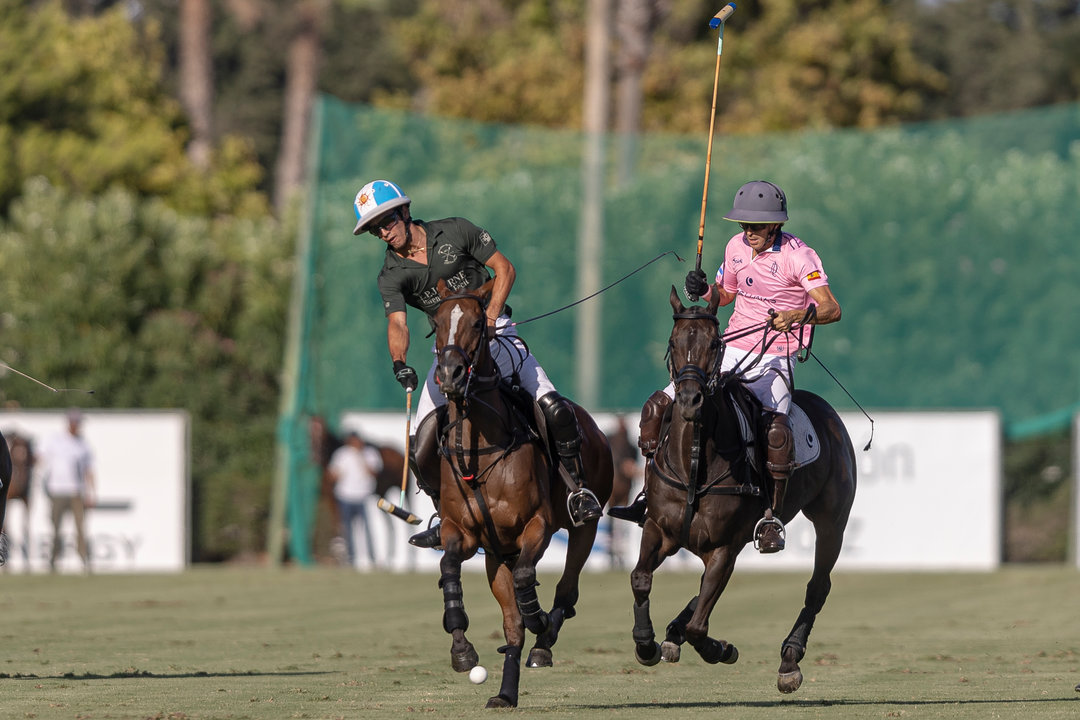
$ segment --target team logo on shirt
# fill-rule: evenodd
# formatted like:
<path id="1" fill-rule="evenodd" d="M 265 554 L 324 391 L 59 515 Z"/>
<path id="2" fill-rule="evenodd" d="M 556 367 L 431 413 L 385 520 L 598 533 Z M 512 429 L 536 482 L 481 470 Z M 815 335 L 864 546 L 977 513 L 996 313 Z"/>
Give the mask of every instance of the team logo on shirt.
<path id="1" fill-rule="evenodd" d="M 747 286 L 752 286 L 754 282 L 754 281 L 753 277 L 747 277 L 745 281 Z"/>
<path id="2" fill-rule="evenodd" d="M 810 273 L 806 276 L 806 281 L 812 281 L 817 280 L 821 278 L 820 272 L 815 270 Z"/>
<path id="3" fill-rule="evenodd" d="M 444 263 L 450 264 L 456 261 L 459 257 L 459 255 L 456 248 L 448 244 L 443 244 L 438 247 L 437 253 Z"/>
<path id="4" fill-rule="evenodd" d="M 480 242 L 482 246 L 486 246 L 492 242 L 492 239 L 489 233 L 485 230 L 481 230 L 479 238 Z"/>
<path id="5" fill-rule="evenodd" d="M 771 274 L 775 275 L 777 274 L 779 270 L 778 263 L 774 261 L 771 266 L 770 270 Z"/>

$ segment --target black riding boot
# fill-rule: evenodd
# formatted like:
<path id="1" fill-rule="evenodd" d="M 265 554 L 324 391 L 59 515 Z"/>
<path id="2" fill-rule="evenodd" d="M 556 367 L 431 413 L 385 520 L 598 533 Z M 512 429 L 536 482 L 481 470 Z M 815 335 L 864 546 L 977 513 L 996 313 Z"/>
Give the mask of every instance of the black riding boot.
<path id="1" fill-rule="evenodd" d="M 661 428 L 666 412 L 672 401 L 663 391 L 656 391 L 648 399 L 643 407 L 640 420 L 638 445 L 645 457 L 649 458 L 654 455 L 659 445 Z M 647 510 L 647 497 L 644 488 L 630 505 L 609 508 L 608 515 L 615 518 L 635 522 L 640 526 L 644 526 Z"/>
<path id="2" fill-rule="evenodd" d="M 774 481 L 774 488 L 772 505 L 755 527 L 755 545 L 760 553 L 774 553 L 783 550 L 785 546 L 785 531 L 782 523 L 777 516 L 780 514 L 788 481 L 794 468 L 794 438 L 788 415 L 780 413 L 765 413 L 768 422 L 766 434 L 767 442 L 767 457 L 766 466 Z"/>
<path id="3" fill-rule="evenodd" d="M 570 493 L 567 500 L 567 509 L 575 526 L 600 518 L 603 513 L 599 502 L 594 493 L 585 486 L 585 475 L 580 453 L 582 440 L 580 430 L 573 407 L 568 401 L 556 392 L 551 392 L 539 399 L 538 403 L 547 421 L 549 432 L 554 440 L 560 463 L 567 472 L 577 488 Z"/>
<path id="4" fill-rule="evenodd" d="M 430 497 L 436 509 L 436 515 L 432 516 L 427 529 L 410 537 L 408 542 L 416 547 L 441 549 L 441 524 L 433 522 L 438 515 L 440 495 L 439 488 L 440 468 L 438 454 L 438 410 L 422 419 L 417 429 L 416 435 L 411 443 L 408 461 L 417 481 L 417 486 Z"/>

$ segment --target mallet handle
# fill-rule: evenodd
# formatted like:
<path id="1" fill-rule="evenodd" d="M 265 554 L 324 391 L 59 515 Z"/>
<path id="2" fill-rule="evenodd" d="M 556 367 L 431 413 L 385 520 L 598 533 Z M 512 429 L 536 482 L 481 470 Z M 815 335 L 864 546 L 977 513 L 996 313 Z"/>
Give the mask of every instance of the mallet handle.
<path id="1" fill-rule="evenodd" d="M 403 473 L 399 502 L 400 505 L 404 505 L 405 501 L 409 470 L 409 462 L 411 427 L 411 412 L 412 392 L 410 389 L 407 393 L 407 413 L 404 456 Z"/>
<path id="2" fill-rule="evenodd" d="M 697 245 L 696 268 L 700 272 L 701 266 L 709 183 L 714 132 L 719 73 L 721 61 L 722 48 L 723 28 L 721 27 L 714 77 L 706 161 L 704 185 Z M 736 4 L 732 1 L 719 11 L 710 22 L 710 28 L 721 26 L 726 19 L 732 15 L 736 8 Z M 691 301 L 696 301 L 697 297 L 692 297 Z"/>

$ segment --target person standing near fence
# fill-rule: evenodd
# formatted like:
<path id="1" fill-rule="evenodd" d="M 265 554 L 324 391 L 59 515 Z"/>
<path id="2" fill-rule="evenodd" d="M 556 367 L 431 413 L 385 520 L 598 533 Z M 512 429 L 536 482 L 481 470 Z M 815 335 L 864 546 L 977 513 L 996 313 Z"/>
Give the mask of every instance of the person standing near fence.
<path id="1" fill-rule="evenodd" d="M 44 490 L 51 503 L 51 518 L 53 530 L 53 540 L 49 563 L 51 572 L 56 572 L 56 564 L 63 551 L 63 541 L 61 527 L 64 516 L 70 513 L 74 521 L 78 552 L 83 564 L 83 573 L 89 574 L 91 567 L 89 548 L 85 531 L 85 510 L 94 504 L 94 480 L 92 452 L 81 434 L 82 413 L 74 408 L 66 413 L 67 429 L 54 434 L 47 439 L 42 449 L 41 458 L 45 464 Z"/>
<path id="2" fill-rule="evenodd" d="M 358 521 L 362 526 L 371 565 L 378 565 L 366 510 L 365 502 L 376 490 L 376 476 L 382 469 L 383 463 L 378 451 L 364 442 L 356 432 L 351 432 L 347 435 L 345 443 L 332 453 L 327 470 L 333 485 L 335 499 L 338 505 L 342 534 L 345 540 L 349 565 L 354 567 L 356 560 L 354 526 Z"/>

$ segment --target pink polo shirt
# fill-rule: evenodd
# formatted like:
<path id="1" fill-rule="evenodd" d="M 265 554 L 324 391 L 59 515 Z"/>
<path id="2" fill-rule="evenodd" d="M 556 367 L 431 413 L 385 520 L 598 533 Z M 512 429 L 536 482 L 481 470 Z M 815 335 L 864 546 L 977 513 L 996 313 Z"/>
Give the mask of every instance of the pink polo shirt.
<path id="1" fill-rule="evenodd" d="M 756 257 L 740 231 L 727 242 L 724 263 L 717 272 L 716 281 L 724 290 L 737 294 L 726 332 L 730 333 L 761 325 L 769 318 L 769 309 L 785 310 L 806 308 L 811 303 L 810 289 L 829 285 L 818 254 L 800 239 L 786 232 L 769 248 Z M 768 354 L 789 355 L 799 351 L 799 332 L 781 334 L 767 349 Z M 729 341 L 729 347 L 760 352 L 764 332 L 755 332 L 745 337 Z M 804 333 L 804 344 L 809 337 Z"/>

